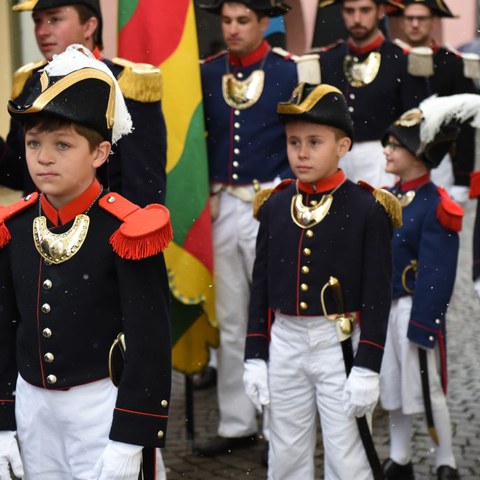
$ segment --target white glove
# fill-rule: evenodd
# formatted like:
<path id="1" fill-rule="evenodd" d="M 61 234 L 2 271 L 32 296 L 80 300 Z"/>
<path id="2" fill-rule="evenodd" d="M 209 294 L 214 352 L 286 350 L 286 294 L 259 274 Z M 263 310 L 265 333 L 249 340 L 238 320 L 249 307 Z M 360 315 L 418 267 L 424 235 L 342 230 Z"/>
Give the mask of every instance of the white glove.
<path id="1" fill-rule="evenodd" d="M 348 417 L 361 417 L 367 414 L 372 413 L 378 401 L 379 395 L 379 374 L 367 368 L 357 367 L 353 367 L 346 381 L 343 394 L 343 407 Z"/>
<path id="2" fill-rule="evenodd" d="M 244 368 L 243 380 L 246 394 L 260 413 L 263 406 L 267 406 L 270 402 L 270 397 L 268 385 L 268 369 L 267 364 L 264 360 L 258 359 L 247 359 L 244 364 L 245 370 Z"/>
<path id="3" fill-rule="evenodd" d="M 16 432 L 12 431 L 0 431 L 0 480 L 11 480 L 10 465 L 14 474 L 18 478 L 23 478 L 24 474 L 22 461 L 20 455 L 18 445 L 16 438 Z"/>
<path id="4" fill-rule="evenodd" d="M 142 448 L 144 447 L 110 440 L 109 441 L 103 453 L 95 465 L 93 478 L 97 480 L 138 480 L 140 470 L 142 455 Z"/>
<path id="5" fill-rule="evenodd" d="M 461 204 L 465 204 L 469 199 L 469 187 L 465 186 L 456 185 L 452 185 L 449 189 L 448 192 L 452 199 L 456 202 Z"/>
<path id="6" fill-rule="evenodd" d="M 474 281 L 474 289 L 478 297 L 480 298 L 480 278 L 479 278 Z"/>

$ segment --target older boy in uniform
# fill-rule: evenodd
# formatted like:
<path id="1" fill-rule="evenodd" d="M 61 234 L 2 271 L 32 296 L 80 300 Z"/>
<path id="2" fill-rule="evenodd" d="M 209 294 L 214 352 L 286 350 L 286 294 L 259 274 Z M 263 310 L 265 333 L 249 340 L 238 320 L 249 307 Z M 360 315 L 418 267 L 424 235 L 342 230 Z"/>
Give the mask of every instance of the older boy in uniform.
<path id="1" fill-rule="evenodd" d="M 449 123 L 456 118 L 464 120 L 474 116 L 479 120 L 480 96 L 471 94 L 458 95 L 426 99 L 418 108 L 405 113 L 387 129 L 384 138 L 384 150 L 387 161 L 386 169 L 401 179 L 391 190 L 400 200 L 403 210 L 403 226 L 393 238 L 393 301 L 380 380 L 382 406 L 390 412 L 390 456 L 384 463 L 385 476 L 389 479 L 414 480 L 411 443 L 413 415 L 424 412 L 429 432 L 436 445 L 435 460 L 438 480 L 451 480 L 459 478 L 453 453 L 449 412 L 446 400 L 447 375 L 446 360 L 446 314 L 454 286 L 459 248 L 458 232 L 461 228 L 463 209 L 452 200 L 444 189 L 436 186 L 430 179 L 430 169 L 437 167 L 454 142 L 459 132 L 458 126 Z"/>
<path id="2" fill-rule="evenodd" d="M 244 381 L 247 394 L 258 408 L 269 405 L 270 449 L 268 479 L 273 480 L 314 480 L 315 412 L 320 414 L 325 452 L 325 479 L 365 479 L 378 478 L 378 466 L 367 454 L 359 435 L 370 435 L 365 415 L 370 417 L 379 395 L 379 373 L 390 305 L 392 225 L 384 203 L 393 217 L 398 216 L 400 208 L 396 199 L 387 192 L 375 190 L 366 184 L 359 186 L 346 179 L 344 172 L 338 168 L 338 163 L 352 145 L 353 127 L 346 102 L 338 88 L 327 85 L 302 84 L 296 88 L 290 101 L 278 105 L 279 116 L 285 123 L 289 163 L 297 179 L 283 182 L 273 190 L 259 193 L 256 199 L 260 224 L 256 250 L 246 344 Z M 356 417 L 364 421 L 361 434 Z"/>
<path id="3" fill-rule="evenodd" d="M 141 206 L 151 203 L 164 203 L 166 191 L 166 128 L 161 106 L 162 90 L 162 77 L 158 68 L 144 64 L 135 64 L 119 57 L 111 60 L 102 57 L 102 30 L 103 22 L 99 0 L 28 0 L 13 6 L 15 11 L 32 11 L 37 44 L 45 60 L 28 64 L 22 67 L 14 74 L 12 98 L 21 104 L 30 95 L 41 74 L 41 70 L 54 55 L 63 52 L 69 44 L 79 43 L 91 50 L 96 57 L 107 65 L 118 80 L 135 128 L 130 135 L 122 139 L 113 148 L 114 153 L 106 164 L 100 168 L 98 174 L 103 184 Z M 23 129 L 13 118 L 6 143 L 0 142 L 0 184 L 29 193 L 35 188 L 26 168 Z"/>
<path id="4" fill-rule="evenodd" d="M 17 476 L 22 476 L 22 462 L 26 478 L 41 480 L 67 479 L 137 480 L 142 455 L 164 445 L 167 424 L 171 377 L 171 348 L 166 270 L 162 253 L 172 236 L 169 212 L 164 206 L 151 204 L 143 210 L 115 192 L 108 193 L 96 178 L 96 170 L 107 160 L 112 144 L 131 131 L 132 124 L 117 82 L 107 66 L 96 60 L 84 46 L 75 45 L 49 62 L 25 103 L 9 102 L 9 112 L 25 129 L 27 165 L 40 193 L 34 193 L 14 204 L 0 209 L 0 457 L 1 479 L 9 478 L 8 463 L 12 465 Z M 113 341 L 123 332 L 126 345 L 125 359 L 117 390 L 109 378 L 109 351 Z M 20 445 L 21 460 L 16 446 L 15 431 Z"/>

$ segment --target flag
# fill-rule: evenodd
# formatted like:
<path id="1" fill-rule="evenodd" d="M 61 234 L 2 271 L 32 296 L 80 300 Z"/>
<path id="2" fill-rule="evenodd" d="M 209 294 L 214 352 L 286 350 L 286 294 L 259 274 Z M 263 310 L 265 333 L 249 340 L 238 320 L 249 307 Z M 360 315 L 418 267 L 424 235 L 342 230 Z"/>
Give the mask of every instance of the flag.
<path id="1" fill-rule="evenodd" d="M 189 375 L 200 371 L 208 363 L 209 345 L 216 346 L 218 342 L 218 331 L 215 325 L 213 275 L 213 257 L 212 234 L 209 204 L 209 183 L 197 36 L 193 0 L 119 0 L 118 14 L 119 26 L 118 55 L 132 61 L 160 66 L 163 76 L 163 110 L 167 126 L 167 188 L 166 205 L 170 209 L 174 235 L 174 239 L 165 252 L 172 302 L 173 368 Z"/>

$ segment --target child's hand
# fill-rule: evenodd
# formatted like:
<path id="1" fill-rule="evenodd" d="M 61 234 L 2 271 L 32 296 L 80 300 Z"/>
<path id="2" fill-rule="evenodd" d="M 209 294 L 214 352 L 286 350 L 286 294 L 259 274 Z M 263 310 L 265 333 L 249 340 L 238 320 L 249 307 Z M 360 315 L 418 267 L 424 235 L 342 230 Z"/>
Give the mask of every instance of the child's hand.
<path id="1" fill-rule="evenodd" d="M 362 417 L 368 414 L 372 413 L 378 401 L 379 395 L 379 374 L 367 368 L 357 367 L 353 367 L 347 379 L 343 394 L 343 404 L 345 411 L 349 417 Z"/>
<path id="2" fill-rule="evenodd" d="M 17 440 L 16 440 L 14 431 L 0 431 L 0 480 L 11 480 L 10 465 L 14 474 L 18 478 L 23 478 L 24 474 L 22 461 L 20 455 Z"/>
<path id="3" fill-rule="evenodd" d="M 105 449 L 102 455 L 95 465 L 93 478 L 97 480 L 137 480 L 139 475 L 142 455 L 142 451 L 143 447 L 110 440 Z"/>
<path id="4" fill-rule="evenodd" d="M 268 368 L 266 362 L 260 359 L 247 359 L 244 365 L 245 367 L 243 378 L 246 393 L 258 411 L 261 412 L 263 406 L 267 406 L 270 402 L 270 398 L 268 384 Z"/>

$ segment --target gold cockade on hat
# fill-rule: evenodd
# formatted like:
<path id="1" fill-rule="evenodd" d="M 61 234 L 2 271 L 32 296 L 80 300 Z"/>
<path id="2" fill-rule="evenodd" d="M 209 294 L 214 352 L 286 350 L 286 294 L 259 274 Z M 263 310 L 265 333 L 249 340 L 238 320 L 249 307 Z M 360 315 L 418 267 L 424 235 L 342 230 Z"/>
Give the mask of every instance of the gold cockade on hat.
<path id="1" fill-rule="evenodd" d="M 414 108 L 407 111 L 400 116 L 393 124 L 403 127 L 411 127 L 420 124 L 424 118 L 424 116 L 421 110 L 417 108 Z"/>

